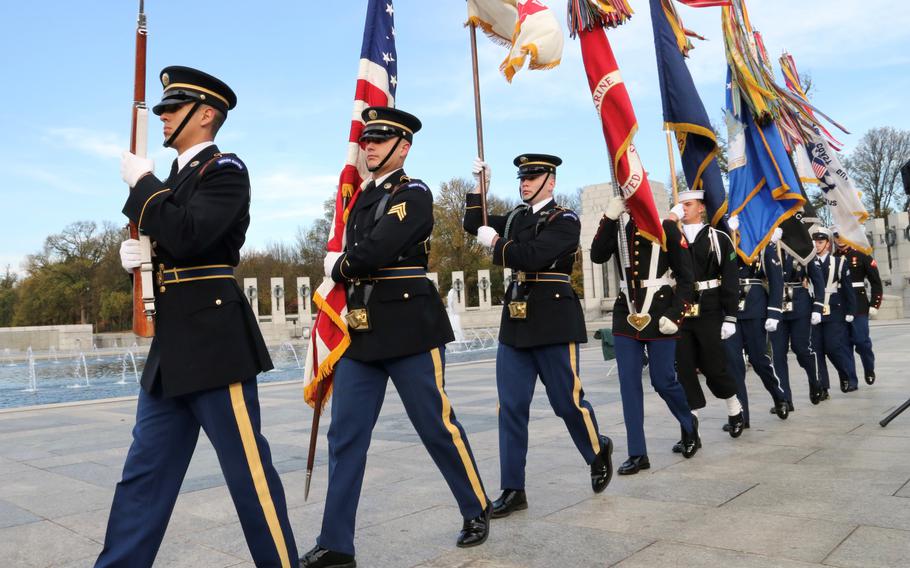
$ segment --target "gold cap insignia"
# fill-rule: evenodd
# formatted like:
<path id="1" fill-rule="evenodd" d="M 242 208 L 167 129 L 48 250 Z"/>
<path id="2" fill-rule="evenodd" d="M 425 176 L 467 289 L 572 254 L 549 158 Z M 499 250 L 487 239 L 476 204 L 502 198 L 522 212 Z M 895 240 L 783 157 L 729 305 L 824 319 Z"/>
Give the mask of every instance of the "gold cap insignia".
<path id="1" fill-rule="evenodd" d="M 528 162 L 528 158 L 524 156 L 523 156 L 518 160 L 522 163 L 524 163 Z"/>
<path id="2" fill-rule="evenodd" d="M 370 110 L 368 113 L 368 118 L 371 120 L 376 120 L 378 116 L 378 115 L 377 111 L 373 110 Z"/>
<path id="3" fill-rule="evenodd" d="M 168 86 L 170 82 L 170 78 L 168 73 L 164 73 L 161 77 L 161 81 L 164 87 Z"/>

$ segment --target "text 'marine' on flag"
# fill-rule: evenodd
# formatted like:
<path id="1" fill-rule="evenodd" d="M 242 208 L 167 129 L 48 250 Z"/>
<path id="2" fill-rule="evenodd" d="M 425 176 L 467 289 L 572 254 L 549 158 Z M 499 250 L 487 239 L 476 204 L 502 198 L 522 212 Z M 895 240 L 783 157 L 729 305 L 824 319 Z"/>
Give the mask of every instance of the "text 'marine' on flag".
<path id="1" fill-rule="evenodd" d="M 727 209 L 727 200 L 720 169 L 716 159 L 718 151 L 717 138 L 685 62 L 682 51 L 688 42 L 671 0 L 650 0 L 650 6 L 665 127 L 674 132 L 679 149 L 683 168 L 689 189 L 705 191 L 705 202 L 709 222 L 716 227 L 720 223 Z"/>
<path id="2" fill-rule="evenodd" d="M 526 59 L 530 58 L 529 69 L 548 69 L 557 66 L 561 60 L 564 41 L 562 30 L 559 23 L 551 10 L 538 0 L 467 0 L 468 24 L 473 24 L 481 28 L 493 41 L 509 47 L 510 52 L 499 67 L 509 82 L 524 65 Z"/>
<path id="3" fill-rule="evenodd" d="M 583 60 L 594 103 L 602 123 L 602 128 L 612 163 L 612 169 L 628 210 L 638 230 L 642 235 L 666 248 L 665 237 L 660 218 L 657 212 L 647 176 L 633 142 L 634 135 L 637 130 L 637 122 L 628 92 L 620 74 L 615 58 L 603 28 L 596 27 L 591 31 L 583 30 L 578 32 Z"/>
<path id="4" fill-rule="evenodd" d="M 392 0 L 369 0 L 367 10 L 353 106 L 346 161 L 339 179 L 334 212 L 327 249 L 331 252 L 342 252 L 345 246 L 345 225 L 348 214 L 359 195 L 363 181 L 368 174 L 359 140 L 364 125 L 361 116 L 362 109 L 371 106 L 394 106 L 397 83 L 397 54 L 395 46 L 394 12 Z M 304 397 L 308 405 L 315 406 L 318 387 L 321 381 L 325 381 L 323 404 L 330 396 L 335 365 L 350 343 L 350 337 L 344 317 L 347 311 L 344 285 L 325 278 L 312 297 L 318 309 L 305 362 Z"/>

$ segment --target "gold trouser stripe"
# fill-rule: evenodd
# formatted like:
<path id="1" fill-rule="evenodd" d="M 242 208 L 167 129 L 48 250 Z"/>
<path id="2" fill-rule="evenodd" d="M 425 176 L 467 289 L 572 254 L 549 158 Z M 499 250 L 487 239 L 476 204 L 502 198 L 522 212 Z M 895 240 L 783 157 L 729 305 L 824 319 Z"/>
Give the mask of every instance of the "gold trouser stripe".
<path id="1" fill-rule="evenodd" d="M 288 551 L 265 475 L 251 422 L 244 397 L 241 383 L 234 383 L 229 386 L 232 405 L 254 486 L 268 526 L 280 559 L 282 568 L 291 568 Z"/>
<path id="2" fill-rule="evenodd" d="M 577 347 L 575 343 L 569 343 L 569 359 L 574 381 L 573 394 L 573 403 L 581 413 L 588 432 L 588 433 L 595 455 L 600 452 L 600 440 L 592 420 L 588 409 L 580 405 L 580 392 L 582 387 L 580 379 L 577 372 Z"/>
<path id="3" fill-rule="evenodd" d="M 457 450 L 476 496 L 482 508 L 486 508 L 487 500 L 478 475 L 458 428 L 451 421 L 451 404 L 444 390 L 443 377 L 443 368 L 439 348 L 434 348 L 431 352 L 434 367 L 436 384 L 442 403 L 442 421 L 451 436 Z"/>
<path id="4" fill-rule="evenodd" d="M 138 228 L 142 228 L 142 222 L 146 208 L 150 201 L 156 196 L 165 192 L 172 191 L 168 188 L 166 188 L 154 193 L 145 201 L 141 210 L 137 225 Z"/>

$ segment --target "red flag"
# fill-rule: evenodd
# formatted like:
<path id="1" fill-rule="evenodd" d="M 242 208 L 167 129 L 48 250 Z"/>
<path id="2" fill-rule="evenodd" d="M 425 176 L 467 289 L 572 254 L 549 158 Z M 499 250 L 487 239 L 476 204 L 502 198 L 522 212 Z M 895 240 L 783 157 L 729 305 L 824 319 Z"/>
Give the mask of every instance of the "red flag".
<path id="1" fill-rule="evenodd" d="M 634 135 L 637 130 L 637 123 L 632 105 L 605 32 L 602 28 L 596 27 L 593 31 L 579 31 L 582 56 L 595 106 L 602 121 L 603 132 L 612 161 L 614 176 L 622 191 L 622 195 L 633 220 L 642 235 L 666 248 L 665 237 L 660 218 L 657 212 L 648 180 L 633 142 Z"/>

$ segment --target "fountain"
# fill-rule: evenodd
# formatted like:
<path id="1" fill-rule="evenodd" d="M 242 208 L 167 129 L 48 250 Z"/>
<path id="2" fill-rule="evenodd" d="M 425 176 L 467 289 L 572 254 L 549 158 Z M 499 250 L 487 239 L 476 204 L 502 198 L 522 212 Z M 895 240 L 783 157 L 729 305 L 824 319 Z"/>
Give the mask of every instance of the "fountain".
<path id="1" fill-rule="evenodd" d="M 460 321 L 460 316 L 454 311 L 453 307 L 457 301 L 455 296 L 456 292 L 454 288 L 449 290 L 447 297 L 447 304 L 446 309 L 455 338 L 455 342 L 460 343 L 465 341 L 464 333 Z"/>
<path id="2" fill-rule="evenodd" d="M 57 350 L 55 346 L 51 346 L 49 349 L 49 353 L 53 358 L 53 363 L 55 364 L 59 364 L 59 360 Z"/>
<path id="3" fill-rule="evenodd" d="M 82 374 L 85 380 L 84 385 L 77 382 L 70 386 L 70 388 L 81 388 L 90 386 L 87 364 L 84 352 L 81 351 L 75 362 L 74 369 L 74 374 L 77 381 L 80 379 L 80 365 L 82 368 Z"/>
<path id="4" fill-rule="evenodd" d="M 12 357 L 10 348 L 4 348 L 3 352 L 4 354 L 4 358 L 8 360 L 6 366 L 13 367 L 17 366 L 16 365 Z"/>
<path id="5" fill-rule="evenodd" d="M 114 384 L 122 385 L 126 384 L 127 360 L 128 356 L 132 364 L 135 382 L 139 384 L 139 376 L 135 358 L 131 350 L 129 350 L 121 356 L 121 380 Z"/>
<path id="6" fill-rule="evenodd" d="M 291 353 L 292 353 L 296 363 L 296 367 L 299 369 L 302 368 L 300 363 L 299 358 L 294 347 L 290 342 L 287 342 L 282 345 L 282 349 L 283 348 L 289 349 Z"/>
<path id="7" fill-rule="evenodd" d="M 35 365 L 35 360 L 32 348 L 30 345 L 27 350 L 27 357 L 29 373 L 29 387 L 23 390 L 26 392 L 31 392 L 33 393 L 37 391 L 37 381 Z"/>

